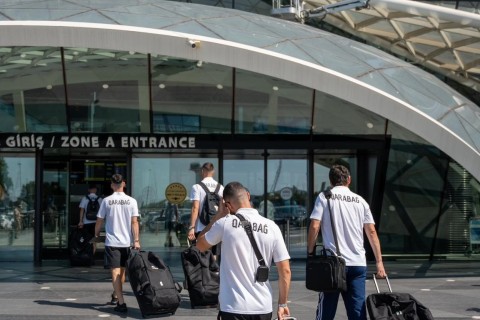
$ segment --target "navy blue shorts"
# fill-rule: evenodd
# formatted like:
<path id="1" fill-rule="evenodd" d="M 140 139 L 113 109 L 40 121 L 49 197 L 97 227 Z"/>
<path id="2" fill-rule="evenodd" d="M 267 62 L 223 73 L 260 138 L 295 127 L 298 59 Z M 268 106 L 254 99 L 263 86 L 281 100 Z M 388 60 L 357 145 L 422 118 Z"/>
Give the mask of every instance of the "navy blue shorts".
<path id="1" fill-rule="evenodd" d="M 128 258 L 130 252 L 130 248 L 128 247 L 117 247 L 105 246 L 105 268 L 122 268 L 126 266 L 126 262 Z"/>

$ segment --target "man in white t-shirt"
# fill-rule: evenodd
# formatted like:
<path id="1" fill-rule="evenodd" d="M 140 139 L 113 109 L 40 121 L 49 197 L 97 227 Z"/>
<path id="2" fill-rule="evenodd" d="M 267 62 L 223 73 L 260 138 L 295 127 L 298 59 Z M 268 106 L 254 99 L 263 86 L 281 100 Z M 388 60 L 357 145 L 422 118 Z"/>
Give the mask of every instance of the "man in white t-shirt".
<path id="1" fill-rule="evenodd" d="M 268 280 L 264 282 L 256 281 L 257 270 L 260 264 L 248 237 L 237 214 L 241 214 L 251 225 L 253 236 L 266 265 L 271 270 L 272 259 L 276 264 L 279 277 L 278 284 L 279 290 L 277 315 L 279 320 L 290 314 L 287 304 L 291 275 L 289 260 L 290 258 L 279 227 L 272 221 L 260 215 L 257 210 L 251 207 L 250 195 L 247 189 L 238 182 L 231 182 L 225 188 L 223 194 L 223 207 L 206 228 L 202 231 L 197 240 L 197 247 L 200 251 L 204 251 L 221 242 L 222 260 L 220 267 L 220 288 L 219 297 L 220 311 L 219 315 L 221 320 L 272 320 L 272 289 Z"/>
<path id="2" fill-rule="evenodd" d="M 95 236 L 95 227 L 96 219 L 92 220 L 87 218 L 87 211 L 90 201 L 97 201 L 100 207 L 102 200 L 97 194 L 97 187 L 94 183 L 88 186 L 88 193 L 82 199 L 79 205 L 80 213 L 79 221 L 78 226 L 80 228 L 84 228 L 91 236 Z M 96 245 L 94 242 L 93 247 L 94 254 L 96 249 Z"/>
<path id="3" fill-rule="evenodd" d="M 105 250 L 106 264 L 111 270 L 113 288 L 118 301 L 114 310 L 125 314 L 128 310 L 123 295 L 123 284 L 125 280 L 125 268 L 130 246 L 140 250 L 138 215 L 139 217 L 137 201 L 124 193 L 125 181 L 121 174 L 114 174 L 111 179 L 111 187 L 114 193 L 103 200 L 96 218 L 95 237 L 98 238 L 104 221 L 105 221 L 105 231 L 106 235 L 105 242 Z"/>
<path id="4" fill-rule="evenodd" d="M 192 207 L 191 212 L 190 225 L 188 231 L 188 238 L 190 241 L 194 241 L 202 230 L 206 227 L 200 220 L 199 217 L 203 208 L 206 195 L 206 192 L 200 184 L 194 184 L 191 190 L 190 197 L 192 201 Z M 214 166 L 211 162 L 207 162 L 202 165 L 201 172 L 202 179 L 201 182 L 207 187 L 210 192 L 214 192 L 216 190 L 218 183 L 213 177 L 215 173 Z M 219 196 L 222 197 L 224 188 L 220 184 L 218 191 Z M 215 245 L 212 249 L 212 253 L 216 256 L 217 252 Z"/>
<path id="5" fill-rule="evenodd" d="M 333 218 L 337 234 L 338 245 L 342 256 L 346 262 L 347 290 L 342 295 L 349 320 L 366 320 L 365 295 L 365 285 L 367 268 L 364 244 L 364 230 L 366 234 L 376 259 L 377 276 L 382 279 L 386 274 L 383 264 L 380 243 L 375 228 L 373 217 L 368 204 L 362 197 L 350 191 L 349 186 L 351 182 L 350 171 L 343 165 L 334 165 L 329 172 L 329 177 L 332 188 L 330 201 Z M 327 199 L 322 191 L 316 199 L 315 205 L 310 217 L 311 221 L 308 233 L 308 255 L 312 256 L 320 228 L 323 239 L 323 244 L 326 248 L 336 252 L 335 244 Z M 320 292 L 316 315 L 316 320 L 329 320 L 335 318 L 336 311 L 339 297 L 339 293 L 328 293 Z"/>

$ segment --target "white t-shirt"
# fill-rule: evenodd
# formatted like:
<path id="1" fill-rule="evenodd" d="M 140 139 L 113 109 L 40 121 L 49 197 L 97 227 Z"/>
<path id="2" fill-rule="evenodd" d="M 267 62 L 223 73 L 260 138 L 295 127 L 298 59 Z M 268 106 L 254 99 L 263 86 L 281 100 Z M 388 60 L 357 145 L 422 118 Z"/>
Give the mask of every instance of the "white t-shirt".
<path id="1" fill-rule="evenodd" d="M 198 184 L 194 184 L 191 190 L 190 197 L 192 201 L 196 200 L 199 201 L 199 209 L 197 221 L 195 227 L 195 232 L 201 232 L 205 227 L 205 225 L 201 223 L 200 218 L 200 214 L 202 210 L 204 201 L 206 194 L 203 188 Z M 211 177 L 205 177 L 202 181 L 212 193 L 217 187 L 218 182 Z M 223 186 L 220 186 L 218 194 L 222 197 L 224 188 Z"/>
<path id="2" fill-rule="evenodd" d="M 106 235 L 105 246 L 120 247 L 130 247 L 133 242 L 132 235 L 132 227 L 131 220 L 133 216 L 139 217 L 137 202 L 135 199 L 127 195 L 123 192 L 115 192 L 110 196 L 105 198 L 100 207 L 97 217 L 100 218 L 105 219 L 105 227 Z"/>
<path id="3" fill-rule="evenodd" d="M 83 208 L 84 210 L 83 219 L 83 223 L 86 224 L 96 223 L 96 220 L 90 220 L 86 218 L 86 211 L 88 204 L 90 200 L 86 198 L 88 197 L 86 196 L 84 196 L 81 201 L 79 205 L 79 208 Z M 92 199 L 97 199 L 97 201 L 98 201 L 100 205 L 103 199 L 99 197 L 94 193 L 91 193 L 87 196 L 90 197 Z"/>
<path id="4" fill-rule="evenodd" d="M 366 261 L 364 243 L 364 236 L 363 232 L 365 224 L 373 224 L 375 223 L 368 204 L 362 197 L 352 192 L 348 187 L 342 186 L 337 186 L 332 189 L 332 196 L 330 202 L 332 208 L 341 256 L 346 260 L 346 266 L 366 266 Z M 335 242 L 331 225 L 331 221 L 327 201 L 322 191 L 317 198 L 310 219 L 320 220 L 323 243 L 325 247 L 336 252 Z"/>
<path id="5" fill-rule="evenodd" d="M 216 221 L 205 235 L 205 240 L 213 246 L 221 242 L 222 260 L 220 266 L 220 291 L 219 296 L 220 310 L 224 312 L 246 314 L 264 314 L 272 312 L 272 290 L 269 282 L 255 282 L 256 271 L 259 264 L 252 246 L 245 231 L 242 227 L 239 219 L 234 215 L 229 215 Z M 279 228 L 273 221 L 261 216 L 256 209 L 245 208 L 237 211 L 250 221 L 255 239 L 266 264 L 270 269 L 270 278 L 272 272 L 271 267 L 272 261 L 278 262 L 290 259 L 283 237 Z"/>

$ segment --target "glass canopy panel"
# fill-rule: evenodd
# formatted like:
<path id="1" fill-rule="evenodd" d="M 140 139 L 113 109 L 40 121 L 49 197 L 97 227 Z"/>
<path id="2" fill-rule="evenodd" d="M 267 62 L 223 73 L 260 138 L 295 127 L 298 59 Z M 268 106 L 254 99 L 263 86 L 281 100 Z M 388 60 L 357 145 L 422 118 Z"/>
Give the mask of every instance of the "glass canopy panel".
<path id="1" fill-rule="evenodd" d="M 418 72 L 415 70 L 407 70 L 404 68 L 395 68 L 380 71 L 391 84 L 404 94 L 404 99 L 409 103 L 433 118 L 437 119 L 446 113 L 453 106 L 458 104 L 452 97 L 452 91 L 446 89 L 443 85 L 439 85 L 440 81 L 438 79 L 426 76 L 426 74 Z"/>
<path id="2" fill-rule="evenodd" d="M 366 64 L 348 51 L 343 46 L 344 41 L 340 38 L 337 42 L 324 38 L 317 39 L 306 39 L 293 41 L 298 47 L 303 49 L 302 55 L 306 53 L 314 59 L 317 64 L 330 68 L 333 70 L 355 77 L 370 71 L 371 67 Z"/>
<path id="3" fill-rule="evenodd" d="M 269 30 L 264 30 L 258 25 L 242 17 L 232 17 L 228 18 L 219 18 L 202 21 L 203 26 L 215 31 L 222 39 L 233 39 L 237 42 L 258 47 L 264 47 L 275 44 L 286 39 L 284 36 L 267 31 Z"/>
<path id="4" fill-rule="evenodd" d="M 153 132 L 160 132 L 218 133 L 231 133 L 232 97 L 232 85 L 233 77 L 231 68 L 199 61 L 195 61 L 163 56 L 151 58 L 152 95 L 153 111 Z"/>
<path id="5" fill-rule="evenodd" d="M 336 134 L 343 135 L 354 134 L 358 135 L 375 134 L 384 134 L 385 130 L 385 119 L 379 116 L 365 110 L 348 102 L 316 90 L 315 99 L 315 108 L 314 112 L 315 116 L 313 133 L 318 134 Z"/>
<path id="6" fill-rule="evenodd" d="M 31 47 L 0 48 L 0 119 L 0 131 L 9 132 L 67 132 L 66 117 L 66 107 L 62 73 L 61 56 L 59 48 Z"/>
<path id="7" fill-rule="evenodd" d="M 312 90 L 289 82 L 241 70 L 237 70 L 236 77 L 235 133 L 287 133 L 308 134 L 310 130 L 312 108 L 313 94 Z"/>
<path id="8" fill-rule="evenodd" d="M 65 53 L 65 69 L 69 102 L 71 127 L 72 132 L 150 132 L 149 107 L 148 68 L 147 56 L 139 53 L 107 50 L 79 48 L 66 48 Z"/>
<path id="9" fill-rule="evenodd" d="M 456 134 L 460 136 L 464 140 L 471 146 L 476 148 L 477 151 L 480 151 L 480 137 L 478 134 L 478 130 L 476 134 L 475 132 L 476 130 L 470 125 L 466 122 L 461 119 L 458 114 L 453 111 L 451 111 L 442 118 L 441 121 L 442 124 L 450 128 L 454 128 Z"/>

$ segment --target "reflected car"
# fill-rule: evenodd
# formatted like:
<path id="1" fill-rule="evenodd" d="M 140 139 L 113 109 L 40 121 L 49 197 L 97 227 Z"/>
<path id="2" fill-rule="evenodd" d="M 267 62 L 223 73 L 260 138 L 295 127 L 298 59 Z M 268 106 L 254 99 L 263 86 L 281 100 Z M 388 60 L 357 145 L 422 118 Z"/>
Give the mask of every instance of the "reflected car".
<path id="1" fill-rule="evenodd" d="M 141 224 L 142 228 L 147 228 L 150 232 L 155 232 L 164 228 L 165 224 L 165 219 L 164 212 L 163 210 L 161 211 L 153 211 L 146 213 L 142 219 L 141 220 Z"/>
<path id="2" fill-rule="evenodd" d="M 290 206 L 276 206 L 275 209 L 274 217 L 275 222 L 280 223 L 285 223 L 289 219 L 291 225 L 295 226 L 299 226 L 299 227 L 307 225 L 308 217 L 307 212 L 305 207 L 300 205 L 292 205 Z"/>

